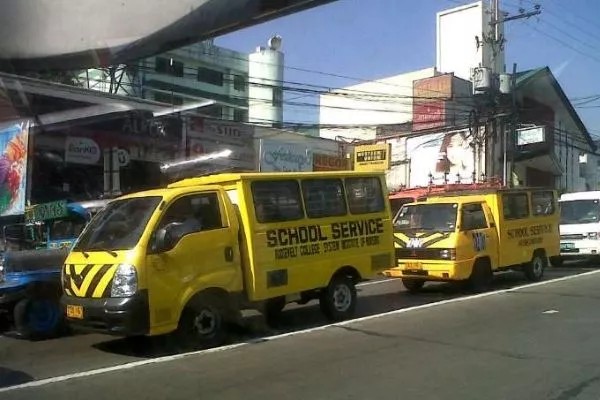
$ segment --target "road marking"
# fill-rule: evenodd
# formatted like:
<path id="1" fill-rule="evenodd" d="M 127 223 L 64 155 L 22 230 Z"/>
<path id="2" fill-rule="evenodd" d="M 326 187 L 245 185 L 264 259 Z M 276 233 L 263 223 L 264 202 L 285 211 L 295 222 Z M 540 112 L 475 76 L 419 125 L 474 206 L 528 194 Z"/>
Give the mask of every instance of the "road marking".
<path id="1" fill-rule="evenodd" d="M 544 314 L 552 314 L 559 313 L 559 311 L 557 310 L 548 310 L 541 313 Z"/>
<path id="2" fill-rule="evenodd" d="M 386 279 L 375 280 L 364 282 L 357 285 L 357 287 L 361 287 L 379 284 L 393 282 L 400 279 L 401 278 L 384 278 Z"/>
<path id="3" fill-rule="evenodd" d="M 70 380 L 140 367 L 147 365 L 165 363 L 197 355 L 214 353 L 226 351 L 257 343 L 266 342 L 328 329 L 332 327 L 339 327 L 393 315 L 401 314 L 440 306 L 488 297 L 555 283 L 600 273 L 600 269 L 582 273 L 524 285 L 511 288 L 444 300 L 367 316 L 332 324 L 270 336 L 258 338 L 243 342 L 212 349 L 190 352 L 121 364 L 92 370 L 37 380 L 0 389 L 0 393 L 22 389 L 38 387 Z"/>

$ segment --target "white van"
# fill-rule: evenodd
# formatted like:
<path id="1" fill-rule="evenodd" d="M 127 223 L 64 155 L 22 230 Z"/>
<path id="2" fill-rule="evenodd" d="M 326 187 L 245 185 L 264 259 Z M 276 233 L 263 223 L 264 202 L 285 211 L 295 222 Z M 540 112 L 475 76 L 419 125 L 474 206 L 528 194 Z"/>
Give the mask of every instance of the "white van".
<path id="1" fill-rule="evenodd" d="M 600 256 L 600 191 L 589 191 L 585 192 L 567 193 L 561 196 L 560 201 L 561 212 L 560 227 L 560 258 L 551 261 L 555 265 L 560 265 L 564 259 L 582 259 Z"/>

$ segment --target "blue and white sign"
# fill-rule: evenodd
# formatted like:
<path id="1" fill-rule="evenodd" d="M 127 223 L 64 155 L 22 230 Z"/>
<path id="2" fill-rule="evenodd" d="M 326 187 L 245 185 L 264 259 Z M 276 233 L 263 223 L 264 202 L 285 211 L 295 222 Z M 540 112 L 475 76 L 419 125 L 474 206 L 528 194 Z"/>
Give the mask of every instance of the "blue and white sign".
<path id="1" fill-rule="evenodd" d="M 313 150 L 303 145 L 262 139 L 260 149 L 260 172 L 291 172 L 312 171 L 313 167 Z"/>

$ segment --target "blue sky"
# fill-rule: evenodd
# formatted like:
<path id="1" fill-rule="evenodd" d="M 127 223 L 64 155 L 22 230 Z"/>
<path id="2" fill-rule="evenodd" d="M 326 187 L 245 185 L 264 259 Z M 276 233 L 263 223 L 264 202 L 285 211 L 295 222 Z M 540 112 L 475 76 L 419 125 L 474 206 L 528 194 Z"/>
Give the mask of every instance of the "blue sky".
<path id="1" fill-rule="evenodd" d="M 470 2 L 457 0 L 340 0 L 334 3 L 239 31 L 216 39 L 217 45 L 251 53 L 257 45 L 264 45 L 269 37 L 275 34 L 282 35 L 286 66 L 371 80 L 435 65 L 435 18 L 436 12 Z M 600 30 L 600 0 L 500 0 L 501 8 L 515 15 L 520 6 L 529 10 L 536 2 L 542 6 L 542 14 L 527 20 L 518 20 L 506 24 L 507 45 L 506 65 L 510 70 L 516 61 L 519 71 L 549 65 L 566 93 L 575 105 L 588 100 L 593 100 L 576 108 L 591 134 L 600 136 Z M 357 81 L 286 68 L 284 80 L 315 84 L 334 88 L 357 83 Z M 315 107 L 287 108 L 285 116 L 287 120 L 317 122 L 319 110 Z M 315 99 L 307 98 L 300 100 L 314 103 Z M 584 97 L 598 95 L 598 100 Z"/>

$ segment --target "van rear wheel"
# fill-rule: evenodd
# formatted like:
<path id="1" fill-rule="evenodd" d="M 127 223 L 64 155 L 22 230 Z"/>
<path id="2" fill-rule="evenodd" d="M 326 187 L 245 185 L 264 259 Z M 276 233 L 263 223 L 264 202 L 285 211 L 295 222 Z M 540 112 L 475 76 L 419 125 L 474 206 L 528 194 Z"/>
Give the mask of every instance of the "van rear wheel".
<path id="1" fill-rule="evenodd" d="M 327 288 L 323 289 L 320 295 L 320 307 L 324 315 L 331 321 L 339 321 L 351 318 L 355 312 L 357 300 L 357 294 L 354 280 L 350 277 L 343 275 L 337 275 L 332 278 Z"/>
<path id="2" fill-rule="evenodd" d="M 542 279 L 547 263 L 547 259 L 544 254 L 540 252 L 536 252 L 533 257 L 531 261 L 524 266 L 523 271 L 527 280 L 534 282 L 540 281 Z"/>
<path id="3" fill-rule="evenodd" d="M 224 306 L 218 297 L 209 295 L 200 295 L 188 304 L 184 309 L 182 313 L 176 334 L 177 340 L 179 345 L 187 349 L 205 349 L 219 346 L 224 344 L 227 340 L 227 333 L 224 315 Z"/>

